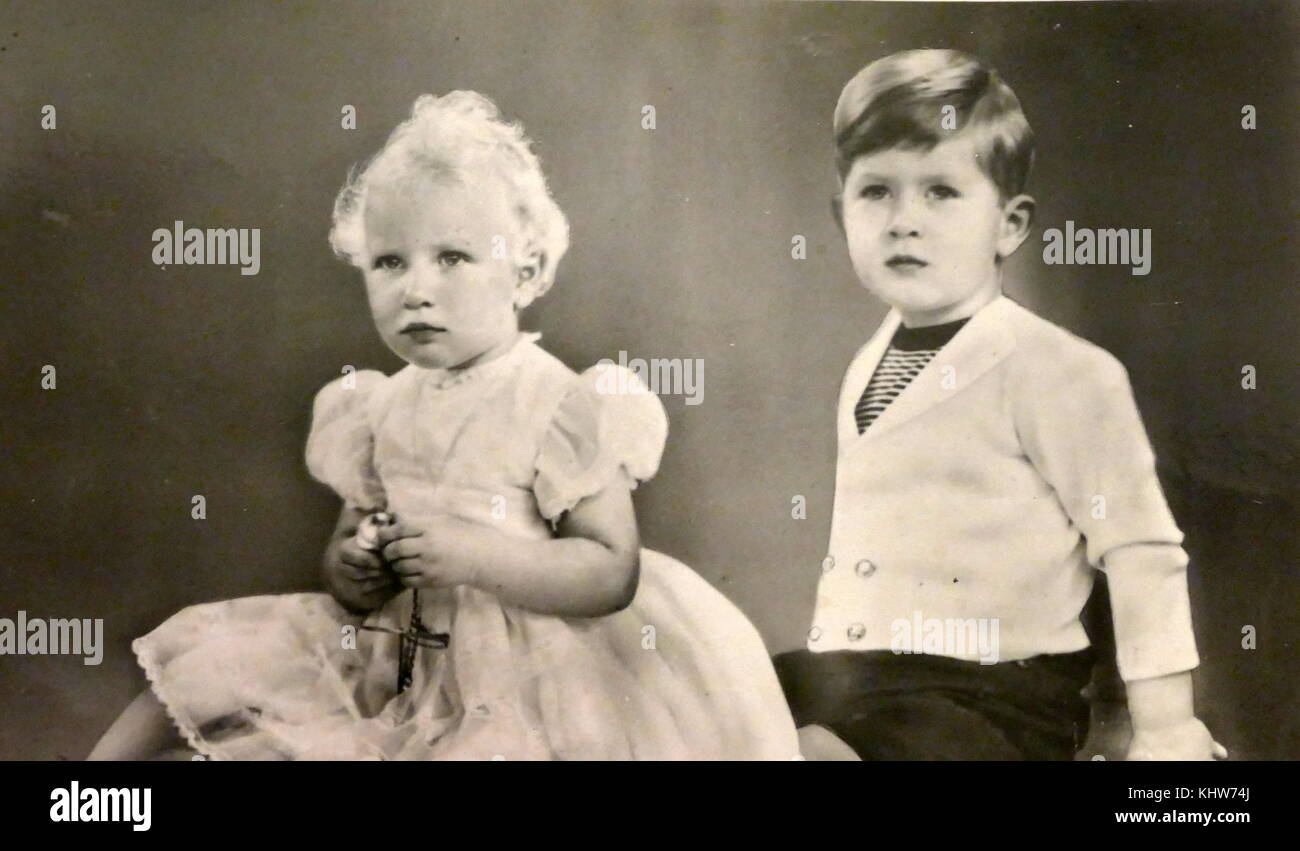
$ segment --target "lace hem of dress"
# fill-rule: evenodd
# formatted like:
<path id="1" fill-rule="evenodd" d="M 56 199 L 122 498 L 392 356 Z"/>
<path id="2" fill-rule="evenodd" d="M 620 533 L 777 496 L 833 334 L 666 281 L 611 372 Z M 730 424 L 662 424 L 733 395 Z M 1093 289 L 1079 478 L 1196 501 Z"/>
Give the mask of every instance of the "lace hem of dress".
<path id="1" fill-rule="evenodd" d="M 179 711 L 180 702 L 176 701 L 165 684 L 160 666 L 155 657 L 152 645 L 147 641 L 147 637 L 136 638 L 132 643 L 132 649 L 143 669 L 152 691 L 189 746 L 208 760 L 217 761 L 226 761 L 226 756 L 204 739 L 192 722 Z"/>

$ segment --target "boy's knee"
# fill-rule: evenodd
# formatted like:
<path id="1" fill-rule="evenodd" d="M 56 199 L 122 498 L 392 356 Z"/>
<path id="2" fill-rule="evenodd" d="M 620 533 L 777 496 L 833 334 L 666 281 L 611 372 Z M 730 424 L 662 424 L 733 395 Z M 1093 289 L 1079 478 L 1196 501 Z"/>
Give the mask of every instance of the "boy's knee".
<path id="1" fill-rule="evenodd" d="M 861 761 L 859 755 L 832 731 L 820 725 L 815 724 L 798 728 L 798 735 L 800 752 L 807 761 Z"/>

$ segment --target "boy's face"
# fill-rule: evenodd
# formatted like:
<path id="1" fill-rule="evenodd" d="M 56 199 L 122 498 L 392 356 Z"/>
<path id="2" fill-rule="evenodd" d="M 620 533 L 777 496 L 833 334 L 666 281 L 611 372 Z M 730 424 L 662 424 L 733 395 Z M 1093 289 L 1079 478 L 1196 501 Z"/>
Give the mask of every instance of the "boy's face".
<path id="1" fill-rule="evenodd" d="M 503 191 L 491 180 L 470 185 L 461 180 L 439 180 L 426 175 L 408 175 L 380 180 L 369 189 L 364 217 L 367 263 L 364 273 L 371 310 L 379 333 L 391 350 L 404 360 L 425 368 L 461 367 L 488 360 L 507 350 L 517 336 L 516 294 L 526 292 L 538 269 L 513 262 L 519 230 Z"/>
<path id="2" fill-rule="evenodd" d="M 1000 258 L 1010 255 L 1027 236 L 1033 201 L 1023 194 L 1002 204 L 997 187 L 976 163 L 976 152 L 971 141 L 958 135 L 927 150 L 892 148 L 857 157 L 847 174 L 840 209 L 852 263 L 865 288 L 899 311 L 905 325 L 912 327 L 938 324 L 968 317 L 1000 294 Z"/>

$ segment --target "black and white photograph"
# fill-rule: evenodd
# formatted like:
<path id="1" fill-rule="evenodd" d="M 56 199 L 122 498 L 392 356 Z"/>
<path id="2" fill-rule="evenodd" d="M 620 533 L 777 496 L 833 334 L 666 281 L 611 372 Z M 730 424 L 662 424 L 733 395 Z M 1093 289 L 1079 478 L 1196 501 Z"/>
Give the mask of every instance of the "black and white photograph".
<path id="1" fill-rule="evenodd" d="M 1102 773 L 1119 792 L 1089 804 L 1097 821 L 1251 822 L 1252 790 L 1230 764 L 1300 760 L 1300 405 L 1298 260 L 1300 5 L 1279 0 L 1129 2 L 799 2 L 795 0 L 117 0 L 0 2 L 0 446 L 0 571 L 0 760 L 85 765 L 32 791 L 42 823 L 117 821 L 150 830 L 149 791 L 114 797 L 109 787 L 201 782 L 208 761 L 1205 762 L 1171 786 L 1122 767 L 1064 766 L 1080 790 Z M 1041 783 L 1039 769 L 1002 767 L 998 782 Z M 815 766 L 796 766 L 777 783 L 819 783 Z"/>

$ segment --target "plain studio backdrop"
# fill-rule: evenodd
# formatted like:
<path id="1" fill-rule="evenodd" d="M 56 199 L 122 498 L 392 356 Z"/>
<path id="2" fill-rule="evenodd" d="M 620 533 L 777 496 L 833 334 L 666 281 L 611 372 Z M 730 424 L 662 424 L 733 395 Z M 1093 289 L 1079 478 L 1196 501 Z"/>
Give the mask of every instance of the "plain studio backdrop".
<path id="1" fill-rule="evenodd" d="M 359 273 L 333 259 L 326 241 L 331 203 L 350 165 L 374 153 L 420 93 L 472 88 L 490 95 L 531 134 L 574 236 L 554 291 L 525 317 L 551 351 L 579 370 L 607 356 L 703 359 L 703 404 L 665 395 L 672 428 L 660 474 L 636 495 L 645 544 L 684 559 L 750 615 L 774 653 L 802 644 L 828 533 L 834 470 L 834 406 L 842 370 L 885 313 L 857 284 L 827 202 L 835 186 L 829 119 L 842 84 L 868 60 L 921 45 L 969 50 L 993 64 L 1018 92 L 1039 140 L 1036 229 L 1007 268 L 1007 292 L 1042 314 L 1115 352 L 1128 367 L 1192 561 L 1190 580 L 1202 665 L 1196 674 L 1200 713 L 1237 758 L 1300 758 L 1295 708 L 1297 563 L 1296 90 L 1297 14 L 1280 3 L 975 5 L 580 2 L 364 3 L 46 2 L 0 7 L 0 438 L 0 528 L 4 540 L 0 617 L 105 618 L 104 663 L 87 667 L 76 657 L 0 656 L 0 758 L 79 759 L 143 683 L 128 644 L 185 604 L 314 587 L 338 499 L 308 477 L 302 458 L 313 394 L 345 367 L 398 369 L 371 326 Z M 1070 220 L 1080 227 L 1152 229 L 1152 272 L 1134 277 L 1127 266 L 1045 266 L 1041 231 Z M 242 277 L 237 266 L 154 266 L 151 233 L 179 221 L 200 228 L 261 228 L 261 272 Z M 40 388 L 45 365 L 57 368 L 57 389 Z M 41 129 L 44 105 L 56 107 L 57 129 Z M 206 497 L 206 520 L 191 519 L 193 496 Z M 357 129 L 341 128 L 343 106 L 356 107 Z M 1243 106 L 1255 107 L 1257 130 L 1242 129 Z M 1255 367 L 1257 390 L 1242 389 L 1244 366 Z M 806 238 L 807 259 L 792 258 L 794 237 Z M 655 107 L 655 129 L 643 128 L 643 107 Z M 796 496 L 806 499 L 806 520 L 792 517 Z M 1253 627 L 1257 649 L 1243 649 L 1244 628 Z"/>

